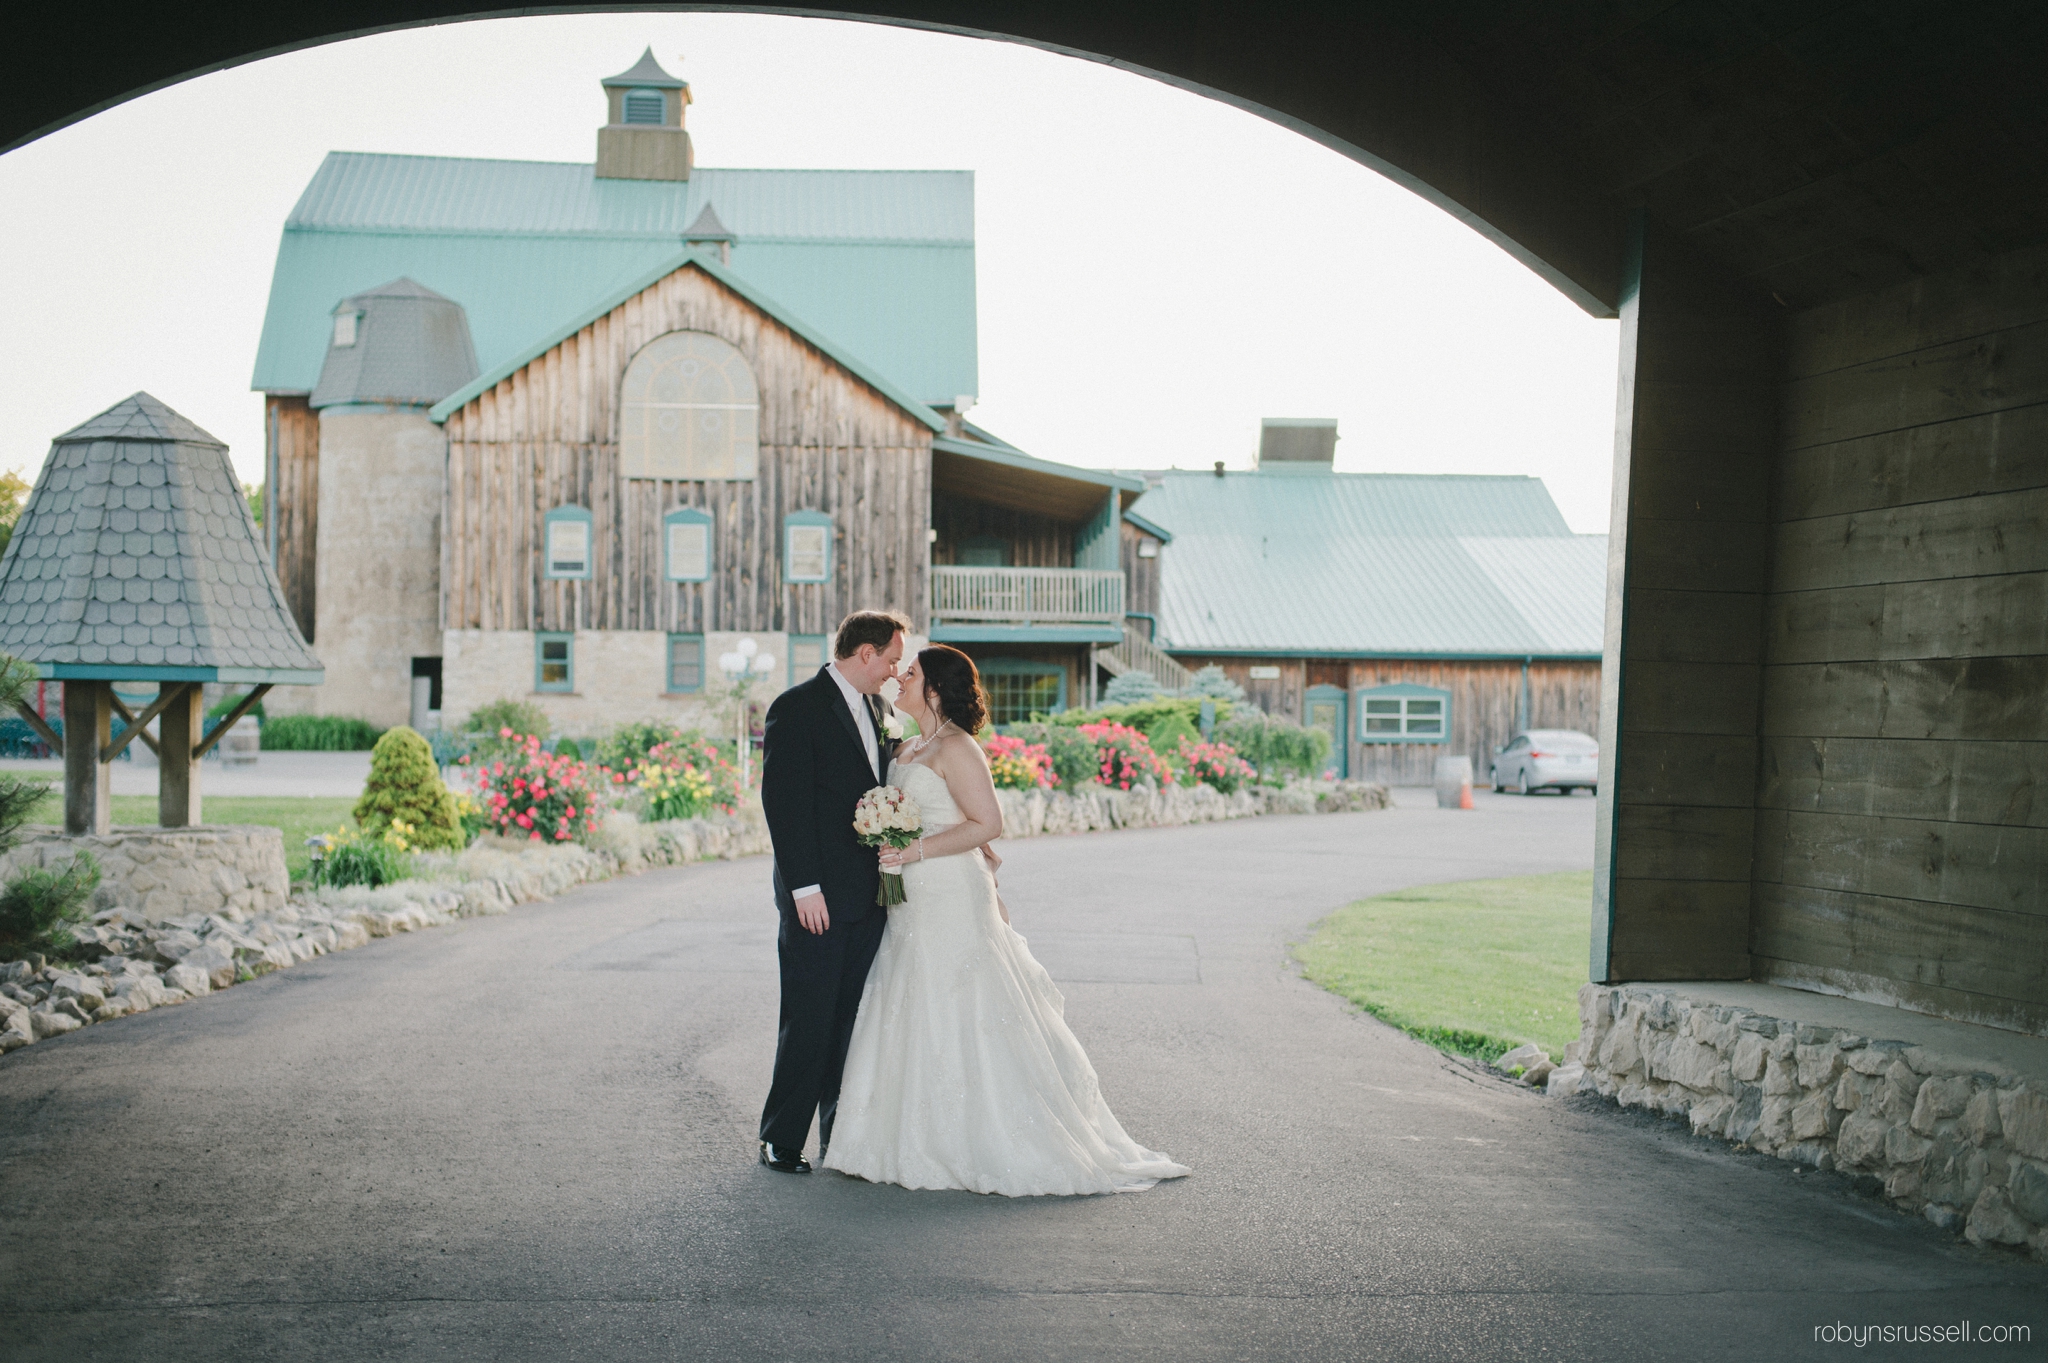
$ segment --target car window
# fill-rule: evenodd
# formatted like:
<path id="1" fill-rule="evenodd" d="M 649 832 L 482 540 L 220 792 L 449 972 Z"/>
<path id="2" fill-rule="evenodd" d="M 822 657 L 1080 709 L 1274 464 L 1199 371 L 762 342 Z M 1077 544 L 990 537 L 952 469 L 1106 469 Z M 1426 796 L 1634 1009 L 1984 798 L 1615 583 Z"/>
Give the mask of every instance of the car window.
<path id="1" fill-rule="evenodd" d="M 1588 735 L 1575 731 L 1535 731 L 1527 737 L 1545 748 L 1565 752 L 1589 752 L 1597 750 L 1597 740 Z"/>

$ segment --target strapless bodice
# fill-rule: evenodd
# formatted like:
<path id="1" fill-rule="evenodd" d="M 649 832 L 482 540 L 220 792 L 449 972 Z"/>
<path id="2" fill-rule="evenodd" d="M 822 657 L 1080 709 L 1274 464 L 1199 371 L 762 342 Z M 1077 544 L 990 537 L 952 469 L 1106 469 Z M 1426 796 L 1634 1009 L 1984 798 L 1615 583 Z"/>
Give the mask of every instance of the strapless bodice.
<path id="1" fill-rule="evenodd" d="M 917 802 L 923 828 L 928 836 L 961 823 L 964 817 L 943 778 L 931 768 L 919 764 L 895 761 L 890 768 L 891 782 Z"/>

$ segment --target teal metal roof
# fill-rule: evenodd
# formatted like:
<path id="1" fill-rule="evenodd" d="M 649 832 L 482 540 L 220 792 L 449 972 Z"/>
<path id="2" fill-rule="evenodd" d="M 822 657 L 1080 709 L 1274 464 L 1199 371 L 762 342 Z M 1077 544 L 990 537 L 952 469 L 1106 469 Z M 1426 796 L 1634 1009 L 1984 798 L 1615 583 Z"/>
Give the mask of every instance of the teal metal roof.
<path id="1" fill-rule="evenodd" d="M 1423 657 L 1498 656 L 1599 656 L 1606 594 L 1606 537 L 1571 533 L 1539 479 L 1523 477 L 1314 473 L 1289 468 L 1286 472 L 1169 472 L 1132 510 L 1174 535 L 1161 557 L 1160 643 L 1175 653 Z"/>
<path id="2" fill-rule="evenodd" d="M 328 155 L 285 224 L 251 386 L 271 392 L 310 392 L 327 349 L 329 313 L 340 300 L 404 275 L 465 306 L 482 369 L 492 371 L 516 350 L 679 252 L 690 226 L 708 204 L 736 238 L 729 267 L 924 402 L 937 403 L 978 392 L 973 235 L 973 177 L 965 171 L 698 170 L 685 182 L 597 179 L 590 164 L 503 161 L 336 152 Z"/>
<path id="3" fill-rule="evenodd" d="M 1042 459 L 1028 454 L 1006 442 L 941 437 L 933 441 L 934 451 L 973 459 L 988 463 L 1128 492 L 1142 492 L 1145 486 L 1142 479 L 1112 470 L 1081 467 Z"/>
<path id="4" fill-rule="evenodd" d="M 436 404 L 429 413 L 434 422 L 444 421 L 462 406 L 656 282 L 686 265 L 703 270 L 803 338 L 936 432 L 945 430 L 945 419 L 873 369 L 747 281 L 717 263 L 711 251 L 683 251 L 601 297 L 584 310 L 513 351 L 504 361 Z"/>

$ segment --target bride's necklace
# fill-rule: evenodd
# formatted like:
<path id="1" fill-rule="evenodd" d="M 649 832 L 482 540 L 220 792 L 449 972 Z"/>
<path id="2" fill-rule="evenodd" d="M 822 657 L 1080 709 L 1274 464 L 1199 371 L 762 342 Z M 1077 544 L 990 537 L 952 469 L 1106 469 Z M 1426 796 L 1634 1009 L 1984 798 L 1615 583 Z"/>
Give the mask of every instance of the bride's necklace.
<path id="1" fill-rule="evenodd" d="M 951 725 L 951 721 L 945 721 L 928 736 L 922 734 L 908 742 L 905 758 L 913 758 L 938 739 Z"/>

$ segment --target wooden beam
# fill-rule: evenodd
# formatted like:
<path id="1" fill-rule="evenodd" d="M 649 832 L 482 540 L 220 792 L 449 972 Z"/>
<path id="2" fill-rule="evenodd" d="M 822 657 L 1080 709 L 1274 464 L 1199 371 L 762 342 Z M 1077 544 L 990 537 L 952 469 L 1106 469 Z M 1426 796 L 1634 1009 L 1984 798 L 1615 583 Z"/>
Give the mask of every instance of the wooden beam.
<path id="1" fill-rule="evenodd" d="M 192 748 L 191 755 L 194 760 L 201 758 L 229 729 L 252 709 L 273 686 L 267 683 L 258 686 L 242 699 L 209 734 Z"/>
<path id="2" fill-rule="evenodd" d="M 100 758 L 102 762 L 111 761 L 113 756 L 123 749 L 129 740 L 128 735 L 138 732 L 140 725 L 136 718 L 109 683 L 107 693 L 113 709 L 123 720 L 126 727 L 123 738 L 108 751 L 103 750 Z M 145 733 L 141 733 L 141 737 L 150 750 L 161 755 L 158 743 Z M 156 712 L 153 708 L 149 713 L 153 717 Z"/>
<path id="3" fill-rule="evenodd" d="M 119 712 L 126 726 L 121 736 L 102 749 L 99 760 L 104 763 L 112 761 L 138 736 L 161 757 L 161 747 L 146 733 L 146 727 L 193 683 L 174 683 L 167 690 L 160 687 L 159 697 L 139 715 L 132 714 L 118 696 L 111 693 L 115 709 Z"/>
<path id="4" fill-rule="evenodd" d="M 67 680 L 64 687 L 65 827 L 69 836 L 108 835 L 111 831 L 110 767 L 99 760 L 99 752 L 108 740 L 111 721 L 111 684 L 94 680 Z"/>
<path id="5" fill-rule="evenodd" d="M 17 711 L 38 735 L 53 751 L 61 754 L 64 750 L 64 742 L 60 735 L 48 725 L 33 707 L 24 702 L 16 702 Z"/>
<path id="6" fill-rule="evenodd" d="M 190 827 L 202 823 L 200 765 L 192 753 L 195 737 L 203 730 L 205 715 L 203 687 L 177 688 L 165 683 L 156 708 L 161 708 L 162 759 L 159 770 L 159 825 L 166 828 Z"/>

